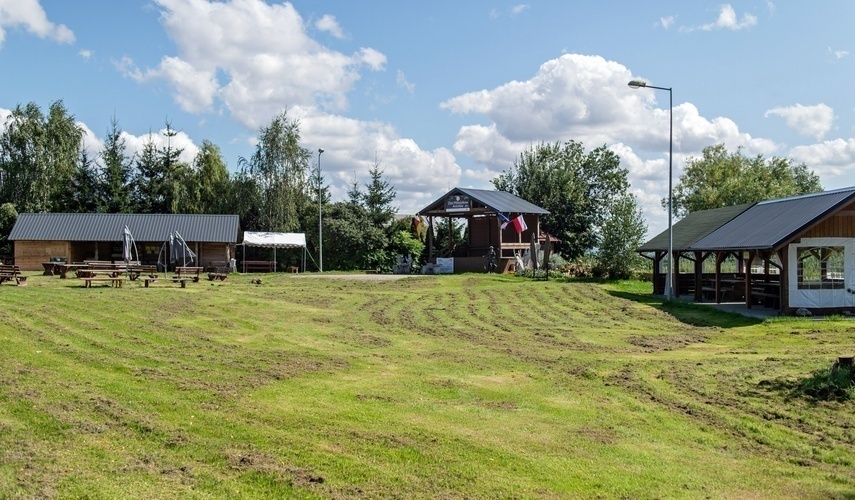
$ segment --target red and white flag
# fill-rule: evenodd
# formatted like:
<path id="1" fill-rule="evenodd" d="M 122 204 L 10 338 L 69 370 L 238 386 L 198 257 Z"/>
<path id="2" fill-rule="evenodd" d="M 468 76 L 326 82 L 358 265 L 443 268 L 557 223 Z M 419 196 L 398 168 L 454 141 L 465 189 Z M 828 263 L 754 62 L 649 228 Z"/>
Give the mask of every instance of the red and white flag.
<path id="1" fill-rule="evenodd" d="M 524 220 L 523 215 L 519 215 L 518 217 L 514 218 L 511 222 L 518 233 L 521 233 L 527 229 L 527 226 Z"/>

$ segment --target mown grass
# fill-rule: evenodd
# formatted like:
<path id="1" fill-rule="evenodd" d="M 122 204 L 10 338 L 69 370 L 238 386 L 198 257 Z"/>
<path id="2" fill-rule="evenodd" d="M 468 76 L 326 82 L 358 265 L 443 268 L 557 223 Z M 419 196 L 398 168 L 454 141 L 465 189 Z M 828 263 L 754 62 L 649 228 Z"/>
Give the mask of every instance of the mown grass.
<path id="1" fill-rule="evenodd" d="M 785 319 L 758 321 L 689 304 L 661 304 L 643 283 L 544 282 L 499 275 L 457 275 L 378 282 L 285 275 L 263 276 L 262 286 L 236 275 L 224 283 L 171 286 L 83 289 L 77 281 L 33 276 L 25 287 L 0 286 L 5 320 L 0 326 L 0 496 L 123 497 L 578 497 L 763 497 L 818 498 L 855 496 L 855 401 L 813 399 L 799 394 L 798 385 L 855 347 L 855 323 L 839 317 L 828 321 Z"/>

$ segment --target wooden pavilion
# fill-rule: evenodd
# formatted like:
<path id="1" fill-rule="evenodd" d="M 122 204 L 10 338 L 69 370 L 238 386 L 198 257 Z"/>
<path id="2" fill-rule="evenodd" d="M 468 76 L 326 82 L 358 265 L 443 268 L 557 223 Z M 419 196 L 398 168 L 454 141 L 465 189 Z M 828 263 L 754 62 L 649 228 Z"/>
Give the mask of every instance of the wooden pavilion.
<path id="1" fill-rule="evenodd" d="M 782 313 L 791 313 L 801 308 L 820 313 L 855 311 L 855 187 L 692 213 L 672 226 L 674 259 L 673 288 L 677 295 L 693 295 L 695 300 L 736 301 L 744 303 L 747 308 L 757 305 L 778 309 Z M 668 233 L 666 229 L 637 250 L 654 261 L 654 293 L 664 292 L 665 278 L 661 270 L 668 247 Z"/>
<path id="2" fill-rule="evenodd" d="M 482 272 L 485 268 L 489 247 L 493 247 L 499 258 L 498 269 L 505 272 L 512 268 L 515 254 L 530 248 L 533 234 L 536 240 L 540 234 L 540 216 L 550 212 L 510 193 L 499 191 L 464 188 L 456 187 L 421 210 L 419 214 L 428 218 L 428 260 L 434 264 L 436 257 L 453 257 L 454 272 Z M 468 238 L 466 244 L 459 247 L 438 249 L 434 247 L 434 226 L 436 217 L 466 219 L 468 228 Z M 519 233 L 509 225 L 504 230 L 500 227 L 504 221 L 499 214 L 510 220 L 521 216 L 525 223 L 526 229 Z M 452 224 L 448 223 L 449 233 L 452 229 Z"/>

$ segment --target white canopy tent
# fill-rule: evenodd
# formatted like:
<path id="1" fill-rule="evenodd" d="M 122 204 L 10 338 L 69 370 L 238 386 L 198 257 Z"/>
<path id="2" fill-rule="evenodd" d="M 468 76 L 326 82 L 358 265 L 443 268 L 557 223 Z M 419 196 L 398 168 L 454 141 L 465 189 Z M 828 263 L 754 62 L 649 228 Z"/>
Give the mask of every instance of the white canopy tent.
<path id="1" fill-rule="evenodd" d="M 244 237 L 243 242 L 239 245 L 272 248 L 274 249 L 274 261 L 276 261 L 276 248 L 303 248 L 302 263 L 301 267 L 305 272 L 306 246 L 306 240 L 305 233 L 289 233 L 267 232 L 244 232 Z M 244 263 L 244 273 L 246 271 Z M 246 261 L 244 256 L 244 262 Z"/>

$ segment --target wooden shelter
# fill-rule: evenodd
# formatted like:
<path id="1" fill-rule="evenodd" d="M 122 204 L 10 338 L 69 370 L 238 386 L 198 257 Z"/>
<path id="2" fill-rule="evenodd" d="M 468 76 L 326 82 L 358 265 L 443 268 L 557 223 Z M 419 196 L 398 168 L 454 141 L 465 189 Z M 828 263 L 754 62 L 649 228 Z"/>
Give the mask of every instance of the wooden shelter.
<path id="1" fill-rule="evenodd" d="M 215 263 L 227 263 L 234 255 L 234 247 L 239 237 L 239 217 L 235 215 L 129 214 L 79 213 L 24 213 L 19 215 L 8 239 L 14 241 L 15 263 L 23 270 L 40 270 L 47 261 L 61 259 L 71 262 L 87 260 L 122 260 L 122 230 L 127 226 L 136 242 L 140 260 L 145 264 L 156 264 L 165 239 L 174 231 L 178 231 L 197 256 L 198 265 L 205 266 Z"/>
<path id="2" fill-rule="evenodd" d="M 420 215 L 428 217 L 428 257 L 430 262 L 435 262 L 436 257 L 453 257 L 454 272 L 483 272 L 486 266 L 489 247 L 493 247 L 499 258 L 499 271 L 506 271 L 512 268 L 515 252 L 522 252 L 530 248 L 532 235 L 540 235 L 540 216 L 550 212 L 510 193 L 499 191 L 464 188 L 457 187 L 451 190 L 421 210 Z M 434 236 L 435 220 L 438 217 L 466 219 L 468 239 L 465 245 L 454 248 L 434 248 Z M 511 220 L 521 216 L 527 228 L 521 232 L 517 232 L 510 223 L 505 229 L 500 228 L 504 221 L 499 214 Z M 452 227 L 449 222 L 448 227 L 450 232 Z"/>
<path id="3" fill-rule="evenodd" d="M 675 268 L 672 276 L 676 295 L 693 295 L 695 300 L 735 301 L 744 302 L 746 307 L 759 306 L 775 308 L 784 313 L 790 313 L 802 307 L 818 313 L 855 311 L 855 187 L 692 213 L 672 227 Z M 668 248 L 668 233 L 666 229 L 637 250 L 654 261 L 654 293 L 662 293 L 665 282 L 661 267 Z"/>

